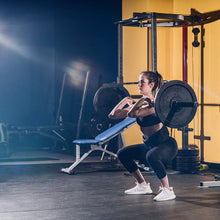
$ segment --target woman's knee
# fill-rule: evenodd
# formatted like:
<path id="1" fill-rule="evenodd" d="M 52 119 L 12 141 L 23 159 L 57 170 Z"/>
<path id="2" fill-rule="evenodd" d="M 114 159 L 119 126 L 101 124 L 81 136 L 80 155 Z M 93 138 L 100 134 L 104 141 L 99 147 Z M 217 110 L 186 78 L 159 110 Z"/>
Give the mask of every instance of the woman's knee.
<path id="1" fill-rule="evenodd" d="M 123 155 L 122 149 L 119 149 L 117 153 L 117 156 L 120 160 L 121 156 L 122 155 Z"/>
<path id="2" fill-rule="evenodd" d="M 177 143 L 175 139 L 171 137 L 169 137 L 168 144 L 170 147 L 170 151 L 169 152 L 170 154 L 169 157 L 171 161 L 177 154 L 178 152 L 178 147 Z"/>
<path id="3" fill-rule="evenodd" d="M 118 156 L 119 160 L 126 159 L 128 154 L 127 150 L 128 152 L 127 148 L 123 148 L 119 149 L 117 153 L 117 158 Z"/>

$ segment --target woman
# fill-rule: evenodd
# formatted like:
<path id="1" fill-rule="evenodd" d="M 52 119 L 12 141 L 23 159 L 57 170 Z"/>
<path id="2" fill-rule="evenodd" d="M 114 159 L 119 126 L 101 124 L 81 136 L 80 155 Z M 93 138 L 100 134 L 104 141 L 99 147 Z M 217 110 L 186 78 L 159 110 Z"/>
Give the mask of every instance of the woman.
<path id="1" fill-rule="evenodd" d="M 145 71 L 140 73 L 138 85 L 139 91 L 143 96 L 136 102 L 131 97 L 127 97 L 117 104 L 109 115 L 109 118 L 114 119 L 129 117 L 135 117 L 143 135 L 144 144 L 133 145 L 121 149 L 118 153 L 118 158 L 127 170 L 130 172 L 137 182 L 135 187 L 125 191 L 126 194 L 151 194 L 152 192 L 150 185 L 151 184 L 146 182 L 135 162 L 136 159 L 143 163 L 147 163 L 151 166 L 161 183 L 160 192 L 154 199 L 156 201 L 162 201 L 171 200 L 176 198 L 172 187 L 169 186 L 168 178 L 166 172 L 163 162 L 171 161 L 176 156 L 178 149 L 176 141 L 171 137 L 169 137 L 169 133 L 166 127 L 160 122 L 159 118 L 155 115 L 154 102 L 155 98 L 154 95 L 161 86 L 163 81 L 160 74 L 148 71 Z"/>

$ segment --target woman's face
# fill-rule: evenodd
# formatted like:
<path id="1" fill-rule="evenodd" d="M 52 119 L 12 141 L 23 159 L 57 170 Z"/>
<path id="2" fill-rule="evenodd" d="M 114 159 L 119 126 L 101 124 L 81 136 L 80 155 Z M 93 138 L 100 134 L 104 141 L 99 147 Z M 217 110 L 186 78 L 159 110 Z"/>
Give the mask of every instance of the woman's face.
<path id="1" fill-rule="evenodd" d="M 154 85 L 154 83 L 149 83 L 149 81 L 147 77 L 148 76 L 143 75 L 145 74 L 140 74 L 139 79 L 138 85 L 139 91 L 139 93 L 145 96 L 151 96 L 152 94 L 152 89 Z"/>

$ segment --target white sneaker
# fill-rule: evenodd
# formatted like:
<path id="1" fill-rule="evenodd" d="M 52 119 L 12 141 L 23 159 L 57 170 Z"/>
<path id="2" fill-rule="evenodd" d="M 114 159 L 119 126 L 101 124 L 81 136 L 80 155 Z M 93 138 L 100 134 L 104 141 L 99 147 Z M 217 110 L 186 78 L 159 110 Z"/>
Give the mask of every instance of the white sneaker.
<path id="1" fill-rule="evenodd" d="M 175 195 L 172 187 L 170 187 L 170 190 L 164 187 L 160 187 L 159 189 L 160 193 L 155 197 L 154 198 L 155 201 L 163 201 L 172 200 L 176 198 L 176 195 Z"/>
<path id="2" fill-rule="evenodd" d="M 150 185 L 150 183 L 149 183 L 145 186 L 146 185 L 142 185 L 138 183 L 136 183 L 136 186 L 130 189 L 125 191 L 125 194 L 151 194 L 152 192 Z"/>

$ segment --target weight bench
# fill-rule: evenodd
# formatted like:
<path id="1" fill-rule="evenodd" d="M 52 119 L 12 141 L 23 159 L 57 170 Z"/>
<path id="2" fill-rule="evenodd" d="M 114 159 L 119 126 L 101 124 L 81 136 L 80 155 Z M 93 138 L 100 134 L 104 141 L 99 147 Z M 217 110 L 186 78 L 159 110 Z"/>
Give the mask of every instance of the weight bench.
<path id="1" fill-rule="evenodd" d="M 112 127 L 111 127 L 105 131 L 98 135 L 93 139 L 77 139 L 72 142 L 76 145 L 76 160 L 71 166 L 66 168 L 62 168 L 61 171 L 62 172 L 69 174 L 73 173 L 73 169 L 86 158 L 94 151 L 98 150 L 103 152 L 101 159 L 102 161 L 104 154 L 105 153 L 106 153 L 117 158 L 117 154 L 114 153 L 107 150 L 108 141 L 119 135 L 123 135 L 122 134 L 122 132 L 131 126 L 136 123 L 136 118 L 127 118 Z M 82 157 L 80 157 L 80 147 L 84 145 L 88 145 L 89 143 L 90 147 L 90 150 L 82 155 Z M 124 146 L 126 144 L 125 143 L 122 136 L 122 140 Z"/>

